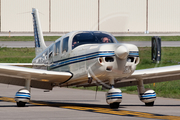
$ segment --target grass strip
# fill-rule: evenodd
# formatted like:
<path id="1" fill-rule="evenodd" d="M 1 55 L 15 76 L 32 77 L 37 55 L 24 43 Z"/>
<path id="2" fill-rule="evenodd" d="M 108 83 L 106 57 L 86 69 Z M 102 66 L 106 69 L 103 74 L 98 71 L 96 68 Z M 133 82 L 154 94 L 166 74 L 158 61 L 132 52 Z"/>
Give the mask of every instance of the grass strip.
<path id="1" fill-rule="evenodd" d="M 116 37 L 115 38 L 119 41 L 151 41 L 151 36 L 118 36 Z M 34 36 L 10 36 L 12 37 L 4 36 L 0 36 L 0 41 L 34 41 Z M 160 36 L 162 41 L 180 41 L 180 36 Z M 62 36 L 44 36 L 45 41 L 54 41 L 58 39 L 58 38 Z"/>

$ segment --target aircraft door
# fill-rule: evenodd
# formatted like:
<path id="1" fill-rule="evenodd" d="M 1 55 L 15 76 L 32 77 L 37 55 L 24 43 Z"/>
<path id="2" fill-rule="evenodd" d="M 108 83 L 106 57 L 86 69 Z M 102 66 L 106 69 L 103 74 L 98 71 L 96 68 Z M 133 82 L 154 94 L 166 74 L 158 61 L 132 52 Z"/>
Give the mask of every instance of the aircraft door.
<path id="1" fill-rule="evenodd" d="M 79 77 L 83 77 L 85 74 L 85 77 L 87 77 L 86 74 L 86 60 L 84 60 L 80 62 L 79 63 L 78 73 Z M 85 56 L 86 54 L 86 49 L 84 48 L 82 48 L 78 50 L 78 56 L 83 56 L 81 57 L 79 58 L 81 59 L 87 57 Z"/>
<path id="2" fill-rule="evenodd" d="M 60 50 L 61 46 L 60 48 L 61 44 L 61 41 L 57 41 L 54 46 L 54 51 L 53 60 L 53 64 L 58 63 L 59 62 L 61 58 L 60 57 L 61 53 L 60 55 L 61 49 Z M 56 67 L 58 68 L 54 69 L 54 71 L 60 71 L 60 67 Z"/>

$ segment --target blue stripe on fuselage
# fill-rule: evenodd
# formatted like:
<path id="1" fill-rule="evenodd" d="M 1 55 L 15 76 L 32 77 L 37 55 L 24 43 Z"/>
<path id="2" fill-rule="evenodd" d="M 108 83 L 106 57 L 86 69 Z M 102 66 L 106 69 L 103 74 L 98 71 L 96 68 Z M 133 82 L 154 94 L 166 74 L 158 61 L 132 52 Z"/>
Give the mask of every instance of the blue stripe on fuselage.
<path id="1" fill-rule="evenodd" d="M 62 60 L 54 61 L 50 67 L 50 69 L 54 69 L 60 67 L 71 64 L 84 61 L 92 59 L 99 57 L 102 57 L 115 56 L 115 55 L 114 51 L 99 51 L 101 52 L 96 52 L 82 55 L 74 57 L 67 58 Z M 130 50 L 129 56 L 134 57 L 139 57 L 139 53 L 140 52 L 136 51 L 131 52 Z"/>
<path id="2" fill-rule="evenodd" d="M 78 56 L 65 59 L 53 62 L 51 66 L 50 65 L 50 69 L 54 69 L 60 67 L 70 64 L 71 64 L 84 61 L 92 59 L 99 57 L 114 56 L 115 56 L 115 55 L 114 51 L 104 51 L 100 52 L 96 52 L 82 55 Z"/>
<path id="3" fill-rule="evenodd" d="M 129 56 L 132 57 L 139 57 L 139 51 L 129 51 Z"/>

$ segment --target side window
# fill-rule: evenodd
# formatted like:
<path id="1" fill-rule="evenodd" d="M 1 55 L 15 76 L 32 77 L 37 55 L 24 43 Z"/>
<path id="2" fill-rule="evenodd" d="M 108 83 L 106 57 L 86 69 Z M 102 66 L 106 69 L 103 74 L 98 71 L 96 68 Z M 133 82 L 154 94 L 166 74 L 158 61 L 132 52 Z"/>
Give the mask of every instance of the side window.
<path id="1" fill-rule="evenodd" d="M 60 52 L 60 41 L 59 41 L 55 43 L 55 50 L 54 54 L 55 56 L 59 54 Z"/>
<path id="2" fill-rule="evenodd" d="M 67 37 L 63 39 L 63 41 L 62 52 L 66 51 L 67 53 L 68 49 L 68 45 L 69 37 Z"/>

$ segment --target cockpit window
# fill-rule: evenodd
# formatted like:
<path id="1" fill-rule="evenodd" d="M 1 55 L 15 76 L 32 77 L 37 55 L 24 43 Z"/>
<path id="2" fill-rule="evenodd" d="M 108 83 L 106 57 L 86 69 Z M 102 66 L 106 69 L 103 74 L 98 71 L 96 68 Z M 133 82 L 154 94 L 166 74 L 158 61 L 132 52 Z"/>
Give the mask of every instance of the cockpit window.
<path id="1" fill-rule="evenodd" d="M 62 52 L 67 52 L 68 50 L 68 45 L 69 37 L 67 37 L 63 39 L 63 41 Z"/>
<path id="2" fill-rule="evenodd" d="M 109 35 L 104 33 L 94 33 L 94 34 L 96 37 L 100 42 L 101 43 L 114 43 L 112 36 Z"/>
<path id="3" fill-rule="evenodd" d="M 55 56 L 59 54 L 60 52 L 60 41 L 59 41 L 55 43 L 55 50 L 54 54 Z"/>
<path id="4" fill-rule="evenodd" d="M 74 36 L 72 43 L 72 49 L 73 49 L 78 46 L 84 44 L 90 44 L 105 43 L 114 43 L 112 36 L 108 35 L 109 34 L 101 33 L 89 32 L 87 33 L 80 33 Z"/>

